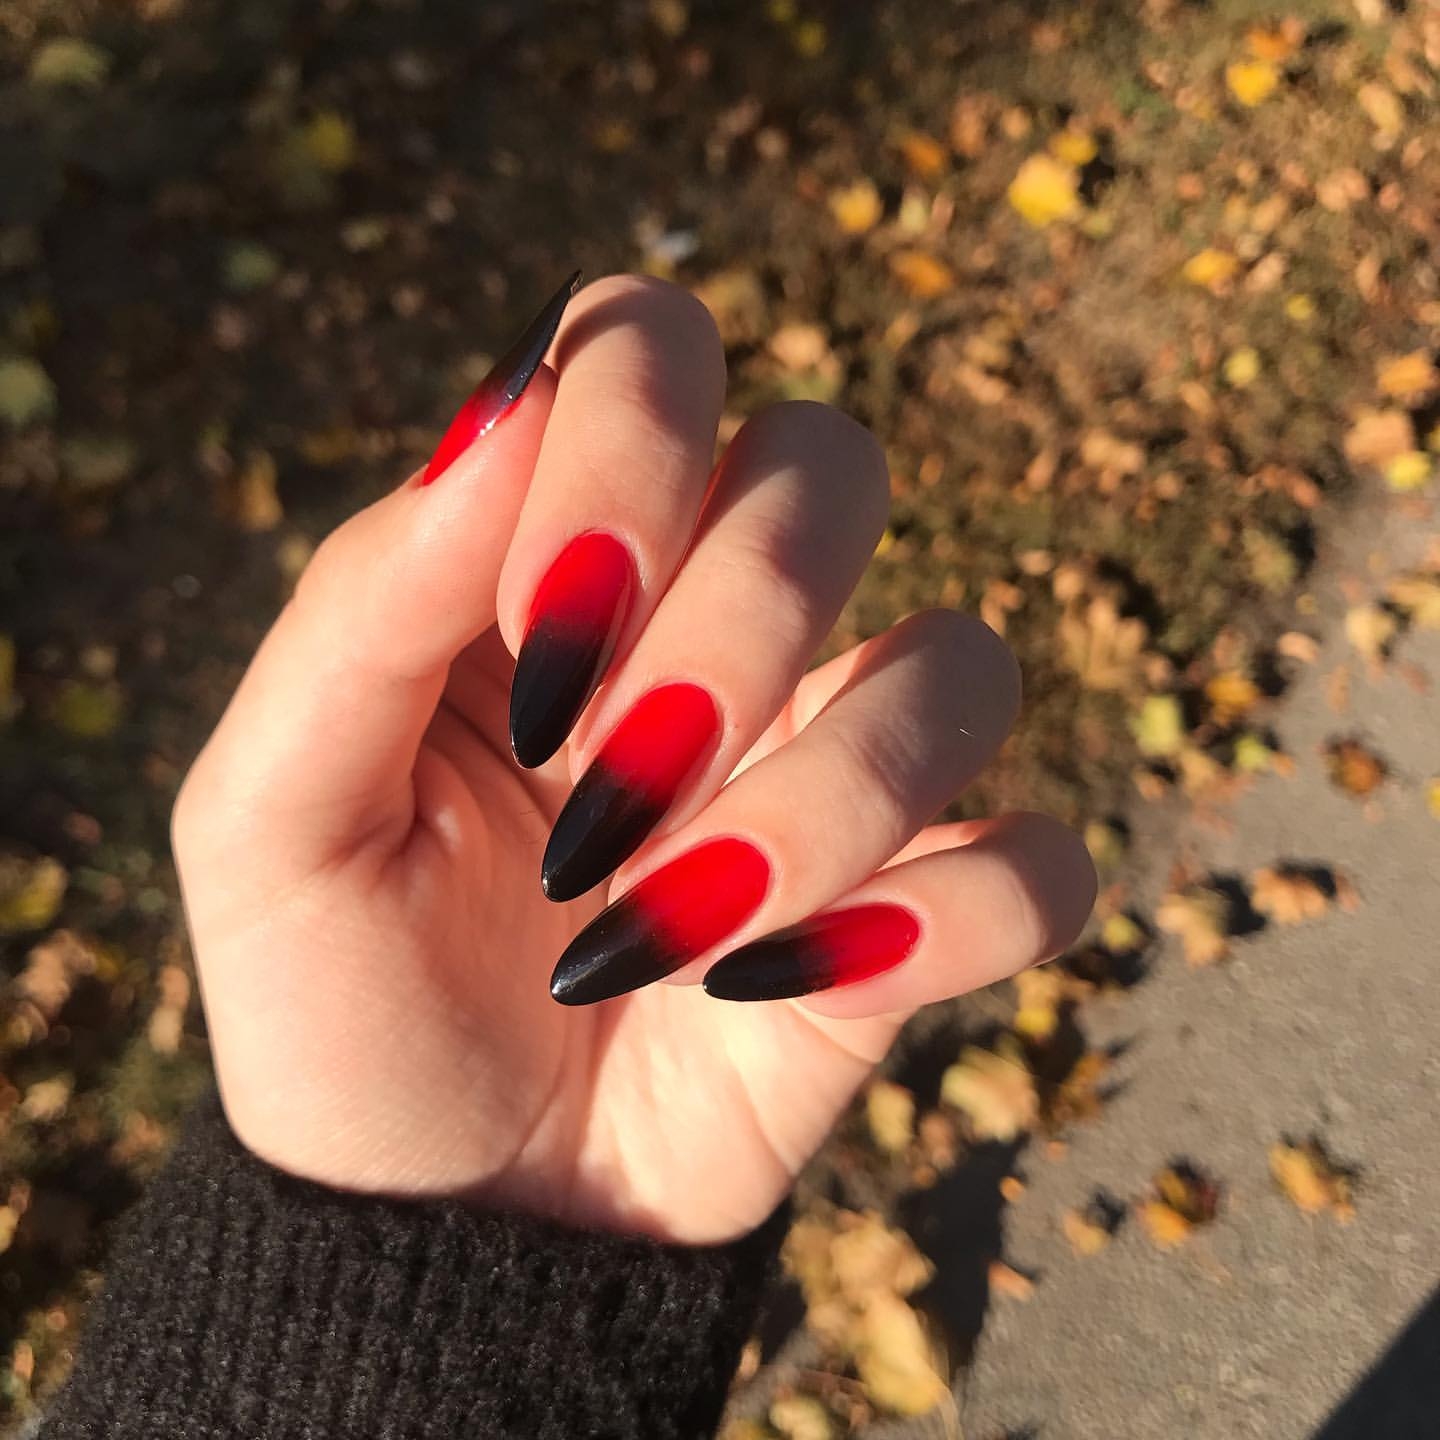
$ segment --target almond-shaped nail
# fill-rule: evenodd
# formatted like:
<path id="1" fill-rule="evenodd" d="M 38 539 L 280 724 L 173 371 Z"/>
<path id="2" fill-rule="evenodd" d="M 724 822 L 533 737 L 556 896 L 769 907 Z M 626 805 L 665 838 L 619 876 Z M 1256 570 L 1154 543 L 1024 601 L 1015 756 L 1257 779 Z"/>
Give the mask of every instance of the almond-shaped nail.
<path id="1" fill-rule="evenodd" d="M 908 910 L 895 904 L 877 903 L 821 914 L 750 943 L 718 961 L 706 974 L 702 986 L 714 998 L 735 1001 L 762 1001 L 792 998 L 869 979 L 896 967 L 912 953 L 920 936 L 920 921 Z"/>
<path id="2" fill-rule="evenodd" d="M 720 734 L 720 715 L 710 692 L 693 683 L 680 682 L 659 686 L 642 696 L 609 734 L 557 817 L 542 862 L 542 888 L 551 901 L 574 899 L 596 885 L 632 855 L 716 752 Z"/>
<path id="3" fill-rule="evenodd" d="M 664 978 L 734 933 L 759 908 L 769 888 L 771 873 L 768 861 L 754 844 L 729 837 L 704 842 L 647 876 L 582 930 L 558 961 L 551 979 L 551 996 L 564 1005 L 585 1005 L 612 998 Z"/>
<path id="4" fill-rule="evenodd" d="M 517 660 L 511 691 L 510 728 L 512 751 L 519 764 L 531 769 L 547 761 L 562 745 L 609 667 L 634 600 L 637 587 L 636 567 L 627 547 L 613 535 L 593 530 L 576 537 L 562 550 L 538 586 Z"/>
<path id="5" fill-rule="evenodd" d="M 565 309 L 581 282 L 581 272 L 576 270 L 555 293 L 504 356 L 495 363 L 456 414 L 423 472 L 420 485 L 429 485 L 439 478 L 476 440 L 485 434 L 514 406 L 537 371 L 554 338 Z"/>

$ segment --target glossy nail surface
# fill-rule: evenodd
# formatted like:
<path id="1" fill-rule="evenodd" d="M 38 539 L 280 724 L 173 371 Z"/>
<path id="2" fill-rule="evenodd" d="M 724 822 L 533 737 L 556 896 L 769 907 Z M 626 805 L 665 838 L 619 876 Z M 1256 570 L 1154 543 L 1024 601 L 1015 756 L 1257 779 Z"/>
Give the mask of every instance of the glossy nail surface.
<path id="1" fill-rule="evenodd" d="M 751 943 L 718 961 L 704 977 L 704 990 L 714 998 L 736 1001 L 759 1001 L 791 998 L 869 979 L 898 965 L 913 951 L 920 935 L 920 923 L 910 911 L 892 904 L 870 904 L 819 915 Z"/>
<path id="2" fill-rule="evenodd" d="M 631 856 L 714 754 L 719 741 L 720 715 L 708 691 L 689 682 L 660 686 L 641 697 L 610 734 L 570 796 L 555 823 L 542 862 L 542 888 L 551 901 L 570 900 L 592 888 Z"/>
<path id="3" fill-rule="evenodd" d="M 610 663 L 638 588 L 635 567 L 628 549 L 612 535 L 594 530 L 572 540 L 548 569 L 536 593 L 512 684 L 509 726 L 513 753 L 521 765 L 531 769 L 547 761 L 566 739 Z"/>
<path id="4" fill-rule="evenodd" d="M 440 477 L 472 443 L 490 430 L 518 400 L 539 367 L 555 335 L 566 306 L 580 285 L 581 272 L 577 270 L 555 293 L 506 354 L 497 361 L 454 417 L 421 477 L 420 485 L 428 485 Z"/>
<path id="5" fill-rule="evenodd" d="M 705 842 L 649 875 L 596 918 L 571 943 L 556 966 L 551 982 L 551 995 L 562 1004 L 581 1005 L 612 998 L 664 978 L 738 929 L 762 903 L 770 884 L 770 866 L 756 846 L 732 837 Z"/>

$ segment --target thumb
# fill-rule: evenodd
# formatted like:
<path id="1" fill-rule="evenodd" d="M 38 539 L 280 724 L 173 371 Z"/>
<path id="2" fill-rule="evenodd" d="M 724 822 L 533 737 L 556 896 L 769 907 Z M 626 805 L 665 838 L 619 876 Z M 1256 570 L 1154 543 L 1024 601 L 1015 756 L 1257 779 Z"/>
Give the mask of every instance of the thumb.
<path id="1" fill-rule="evenodd" d="M 413 813 L 412 765 L 457 653 L 494 623 L 498 578 L 531 476 L 555 394 L 555 373 L 532 362 L 530 385 L 468 449 L 459 448 L 341 526 L 320 546 L 301 578 L 295 595 L 267 637 L 184 788 L 196 795 L 195 813 L 223 813 L 241 828 L 256 827 L 269 850 L 279 841 L 312 863 L 323 863 L 368 838 L 408 832 Z M 188 807 L 183 792 L 175 815 L 178 830 Z"/>

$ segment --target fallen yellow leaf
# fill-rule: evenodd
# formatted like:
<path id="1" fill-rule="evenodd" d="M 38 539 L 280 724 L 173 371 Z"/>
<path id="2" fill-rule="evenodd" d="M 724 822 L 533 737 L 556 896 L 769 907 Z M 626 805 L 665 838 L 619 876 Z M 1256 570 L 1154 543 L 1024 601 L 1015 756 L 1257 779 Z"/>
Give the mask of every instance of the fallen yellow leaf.
<path id="1" fill-rule="evenodd" d="M 50 857 L 28 860 L 16 855 L 0 855 L 0 934 L 13 934 L 46 928 L 59 912 L 68 882 L 67 871 L 58 861 Z"/>
<path id="2" fill-rule="evenodd" d="M 1020 1060 L 973 1046 L 966 1046 L 957 1063 L 945 1070 L 941 1086 L 941 1099 L 965 1114 L 976 1139 L 1007 1143 L 1034 1126 L 1040 1112 L 1034 1076 Z"/>
<path id="3" fill-rule="evenodd" d="M 1061 1222 L 1062 1232 L 1076 1255 L 1080 1257 L 1092 1256 L 1105 1248 L 1112 1238 L 1110 1230 L 1106 1225 L 1086 1212 L 1074 1209 L 1067 1209 L 1062 1213 Z"/>
<path id="4" fill-rule="evenodd" d="M 872 1138 L 879 1149 L 888 1154 L 901 1153 L 908 1149 L 914 1138 L 915 1102 L 913 1093 L 904 1086 L 885 1080 L 879 1080 L 871 1084 L 866 1094 L 866 1117 Z"/>
<path id="5" fill-rule="evenodd" d="M 1190 283 L 1218 293 L 1228 286 L 1238 271 L 1240 262 L 1234 254 L 1213 248 L 1208 248 L 1199 252 L 1188 260 L 1182 270 L 1183 278 Z"/>
<path id="6" fill-rule="evenodd" d="M 1226 381 L 1232 388 L 1241 389 L 1247 388 L 1260 375 L 1261 363 L 1259 353 L 1252 346 L 1242 346 L 1228 356 L 1223 367 L 1223 374 Z"/>
<path id="7" fill-rule="evenodd" d="M 1047 154 L 1036 154 L 1023 162 L 1007 191 L 1008 201 L 1027 223 L 1036 228 L 1044 228 L 1057 221 L 1069 219 L 1078 214 L 1082 207 L 1079 195 L 1079 176 L 1074 166 Z"/>
<path id="8" fill-rule="evenodd" d="M 827 201 L 832 215 L 843 232 L 853 236 L 866 233 L 878 224 L 883 214 L 883 202 L 875 185 L 869 179 L 862 178 L 849 185 L 832 191 Z"/>
<path id="9" fill-rule="evenodd" d="M 871 1300 L 857 1322 L 855 1342 L 855 1368 L 868 1397 L 884 1410 L 896 1415 L 913 1416 L 924 1414 L 947 1400 L 949 1387 L 939 1370 L 934 1353 L 918 1314 L 898 1296 L 882 1293 Z"/>
<path id="10" fill-rule="evenodd" d="M 1172 758 L 1179 754 L 1184 744 L 1185 730 L 1183 712 L 1178 697 L 1171 695 L 1152 695 L 1145 700 L 1138 715 L 1131 721 L 1131 729 L 1141 753 L 1149 757 L 1159 759 Z"/>
<path id="11" fill-rule="evenodd" d="M 1425 487 L 1431 478 L 1432 468 L 1432 458 L 1423 451 L 1411 450 L 1398 455 L 1385 466 L 1385 480 L 1390 489 L 1400 493 L 1415 491 Z"/>
<path id="12" fill-rule="evenodd" d="M 1228 89 L 1241 104 L 1247 107 L 1258 106 L 1271 95 L 1279 84 L 1280 76 L 1279 68 L 1273 61 L 1264 59 L 1233 62 L 1227 67 L 1225 76 Z"/>
<path id="13" fill-rule="evenodd" d="M 1427 782 L 1425 792 L 1427 807 L 1431 816 L 1440 821 L 1440 776 L 1432 778 Z"/>
<path id="14" fill-rule="evenodd" d="M 1328 1210 L 1343 1222 L 1354 1218 L 1350 1176 L 1335 1165 L 1323 1148 L 1316 1141 L 1308 1141 L 1300 1145 L 1278 1142 L 1269 1148 L 1269 1162 L 1272 1175 L 1280 1187 L 1296 1206 L 1308 1215 Z"/>
<path id="15" fill-rule="evenodd" d="M 1362 85 L 1357 92 L 1357 101 L 1382 137 L 1393 140 L 1400 134 L 1404 124 L 1404 109 L 1398 97 L 1384 85 L 1372 81 Z"/>
<path id="16" fill-rule="evenodd" d="M 1158 1248 L 1165 1250 L 1177 1247 L 1189 1237 L 1192 1227 L 1187 1219 L 1161 1200 L 1146 1200 L 1135 1207 L 1136 1217 L 1147 1235 Z"/>
<path id="17" fill-rule="evenodd" d="M 1072 128 L 1067 128 L 1051 138 L 1048 148 L 1054 156 L 1065 164 L 1079 170 L 1095 159 L 1098 153 L 1098 146 L 1094 138 L 1088 131 Z"/>
<path id="18" fill-rule="evenodd" d="M 1384 658 L 1387 648 L 1396 635 L 1399 623 L 1390 611 L 1376 604 L 1362 604 L 1350 608 L 1346 614 L 1344 624 L 1346 636 L 1353 647 L 1373 663 Z"/>

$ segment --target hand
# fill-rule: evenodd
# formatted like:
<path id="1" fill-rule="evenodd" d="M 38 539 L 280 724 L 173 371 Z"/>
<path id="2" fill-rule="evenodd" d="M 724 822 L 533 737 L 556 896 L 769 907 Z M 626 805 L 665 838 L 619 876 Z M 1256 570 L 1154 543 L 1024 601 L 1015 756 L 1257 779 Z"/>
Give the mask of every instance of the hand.
<path id="1" fill-rule="evenodd" d="M 1076 935 L 1094 898 L 1093 870 L 1072 833 L 1036 815 L 923 828 L 996 752 L 1017 713 L 1020 684 L 1013 656 L 980 622 L 937 609 L 805 673 L 872 552 L 888 513 L 887 469 L 875 440 L 838 412 L 812 403 L 774 406 L 745 425 L 709 483 L 724 386 L 723 350 L 707 313 L 681 289 L 619 278 L 583 290 L 540 368 L 563 292 L 465 409 L 426 472 L 349 521 L 322 544 L 182 789 L 173 832 L 223 1097 L 232 1125 L 249 1148 L 284 1170 L 352 1191 L 459 1198 L 683 1242 L 717 1242 L 753 1228 L 778 1202 L 910 1011 L 994 981 L 1057 953 Z M 754 946 L 818 913 L 835 917 Z"/>

